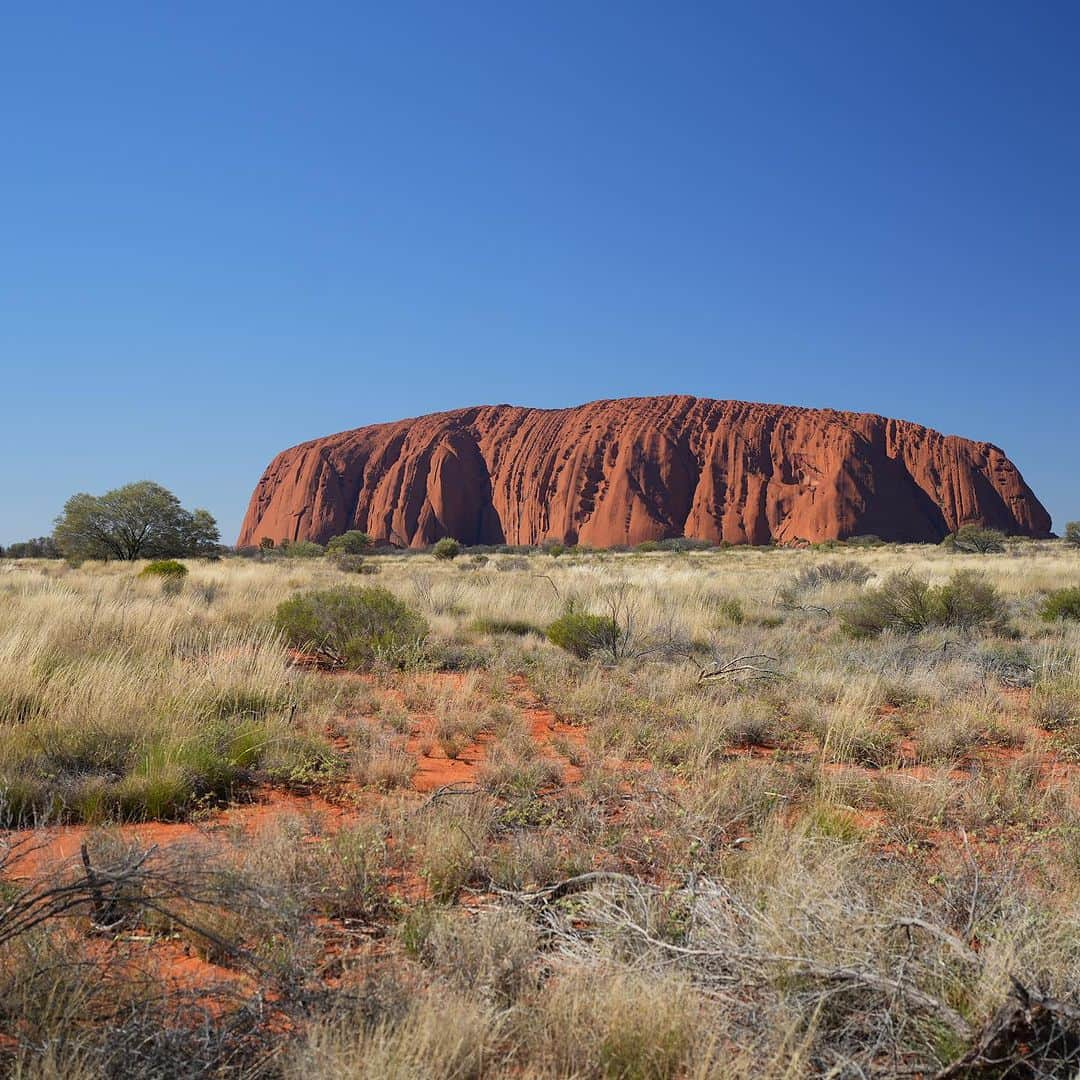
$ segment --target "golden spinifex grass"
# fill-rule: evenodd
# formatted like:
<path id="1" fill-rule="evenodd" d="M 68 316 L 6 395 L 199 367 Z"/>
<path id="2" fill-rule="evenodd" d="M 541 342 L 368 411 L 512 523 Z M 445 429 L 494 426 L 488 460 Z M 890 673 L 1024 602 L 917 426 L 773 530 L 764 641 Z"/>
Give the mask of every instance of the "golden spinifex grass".
<path id="1" fill-rule="evenodd" d="M 452 562 L 425 554 L 369 557 L 377 576 L 350 574 L 326 559 L 188 561 L 188 575 L 164 585 L 133 566 L 0 562 L 0 803 L 14 852 L 3 862 L 5 895 L 74 897 L 71 907 L 4 941 L 0 919 L 0 1064 L 15 1075 L 702 1077 L 931 1074 L 988 1046 L 1031 1076 L 1070 1075 L 1080 1036 L 1080 622 L 1041 617 L 1046 593 L 1080 584 L 1080 551 L 1055 543 L 1014 542 L 1002 554 L 970 555 L 923 547 L 461 556 Z M 423 618 L 430 632 L 406 653 L 363 653 L 362 672 L 329 670 L 275 630 L 278 605 L 296 595 L 378 583 Z M 995 589 L 993 620 L 953 618 L 963 603 L 935 591 L 948 617 L 907 633 L 893 625 L 859 636 L 845 630 L 845 613 L 901 573 L 937 589 L 972 571 Z M 616 633 L 583 631 L 569 651 L 543 636 L 568 611 L 600 617 Z"/>

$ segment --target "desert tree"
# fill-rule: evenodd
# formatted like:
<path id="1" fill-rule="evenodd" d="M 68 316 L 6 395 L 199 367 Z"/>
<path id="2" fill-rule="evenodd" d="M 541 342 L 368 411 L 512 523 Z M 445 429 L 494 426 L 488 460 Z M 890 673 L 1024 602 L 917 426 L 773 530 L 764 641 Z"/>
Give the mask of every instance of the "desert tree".
<path id="1" fill-rule="evenodd" d="M 959 527 L 956 532 L 947 536 L 942 543 L 947 549 L 959 552 L 973 554 L 984 554 L 1004 552 L 1005 534 L 998 530 L 969 524 Z"/>
<path id="2" fill-rule="evenodd" d="M 81 493 L 71 496 L 55 523 L 54 540 L 66 557 L 132 560 L 144 557 L 168 557 L 213 554 L 220 538 L 214 517 L 204 509 L 186 510 L 172 492 L 152 481 L 138 481 L 107 492 L 99 496 Z"/>
<path id="3" fill-rule="evenodd" d="M 13 559 L 24 558 L 60 558 L 60 552 L 53 538 L 48 536 L 32 538 L 25 541 L 21 541 L 10 544 L 6 549 L 0 549 L 0 556 Z"/>

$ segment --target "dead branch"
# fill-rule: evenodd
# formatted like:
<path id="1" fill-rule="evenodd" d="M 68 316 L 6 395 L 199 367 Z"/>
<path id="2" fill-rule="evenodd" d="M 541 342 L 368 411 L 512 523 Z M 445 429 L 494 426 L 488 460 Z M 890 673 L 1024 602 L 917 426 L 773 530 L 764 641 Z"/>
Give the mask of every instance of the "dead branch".
<path id="1" fill-rule="evenodd" d="M 936 1074 L 936 1080 L 953 1080 L 958 1077 L 1009 1076 L 1037 1078 L 1074 1076 L 1080 1067 L 1080 1007 L 1030 990 L 1012 976 L 1013 987 L 1008 999 L 983 1028 L 968 1051 L 960 1058 Z"/>
<path id="2" fill-rule="evenodd" d="M 562 604 L 562 596 L 553 579 L 549 575 L 543 574 L 533 574 L 532 576 L 543 579 L 548 582 L 555 594 L 557 600 Z"/>
<path id="3" fill-rule="evenodd" d="M 481 791 L 478 786 L 464 781 L 460 781 L 444 785 L 434 790 L 424 802 L 411 812 L 415 815 L 420 815 L 442 799 L 455 796 L 469 796 L 477 794 Z"/>
<path id="4" fill-rule="evenodd" d="M 778 678 L 782 677 L 781 673 L 774 668 L 765 667 L 758 661 L 768 661 L 774 664 L 779 664 L 779 659 L 766 654 L 746 654 L 718 664 L 711 670 L 706 668 L 700 670 L 698 682 L 702 682 L 713 679 L 721 680 L 741 674 L 750 674 L 758 678 Z"/>
<path id="5" fill-rule="evenodd" d="M 598 884 L 607 883 L 615 883 L 637 888 L 643 884 L 629 875 L 614 872 L 594 871 L 575 876 L 538 890 L 522 892 L 501 889 L 492 885 L 492 891 L 528 906 L 541 906 L 554 903 L 566 896 L 586 890 Z"/>

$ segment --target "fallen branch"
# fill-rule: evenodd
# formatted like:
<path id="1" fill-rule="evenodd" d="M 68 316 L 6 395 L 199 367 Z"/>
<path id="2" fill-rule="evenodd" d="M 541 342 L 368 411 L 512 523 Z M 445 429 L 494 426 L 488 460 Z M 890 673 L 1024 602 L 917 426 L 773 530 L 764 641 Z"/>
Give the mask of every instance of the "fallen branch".
<path id="1" fill-rule="evenodd" d="M 1064 1001 L 1030 991 L 1012 976 L 1013 988 L 1007 1001 L 986 1024 L 968 1051 L 960 1058 L 936 1074 L 936 1080 L 953 1080 L 958 1077 L 1009 1076 L 1039 1078 L 1075 1076 L 1080 1068 L 1080 1007 Z"/>
<path id="2" fill-rule="evenodd" d="M 779 663 L 778 659 L 766 654 L 746 654 L 717 665 L 711 670 L 707 669 L 700 669 L 698 682 L 714 679 L 722 680 L 739 674 L 750 673 L 762 678 L 780 678 L 782 674 L 773 668 L 769 668 L 761 665 L 757 661 L 768 661 L 774 664 Z"/>

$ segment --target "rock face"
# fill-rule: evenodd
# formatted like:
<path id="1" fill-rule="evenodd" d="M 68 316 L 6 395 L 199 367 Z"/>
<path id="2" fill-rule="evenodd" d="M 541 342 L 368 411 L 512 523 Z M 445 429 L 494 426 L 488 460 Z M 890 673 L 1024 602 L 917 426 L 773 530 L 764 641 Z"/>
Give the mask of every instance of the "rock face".
<path id="1" fill-rule="evenodd" d="M 497 405 L 464 409 L 342 432 L 285 450 L 271 462 L 252 495 L 238 543 L 250 547 L 264 538 L 321 541 L 354 528 L 401 546 L 425 546 L 448 534 L 468 544 L 534 544 L 547 540 L 602 547 L 672 537 L 759 544 L 874 534 L 891 541 L 935 541 L 968 522 L 1035 537 L 1049 535 L 1050 518 L 1005 453 L 991 444 L 944 435 L 913 423 L 873 415 L 673 396 L 601 401 L 557 411 Z"/>

